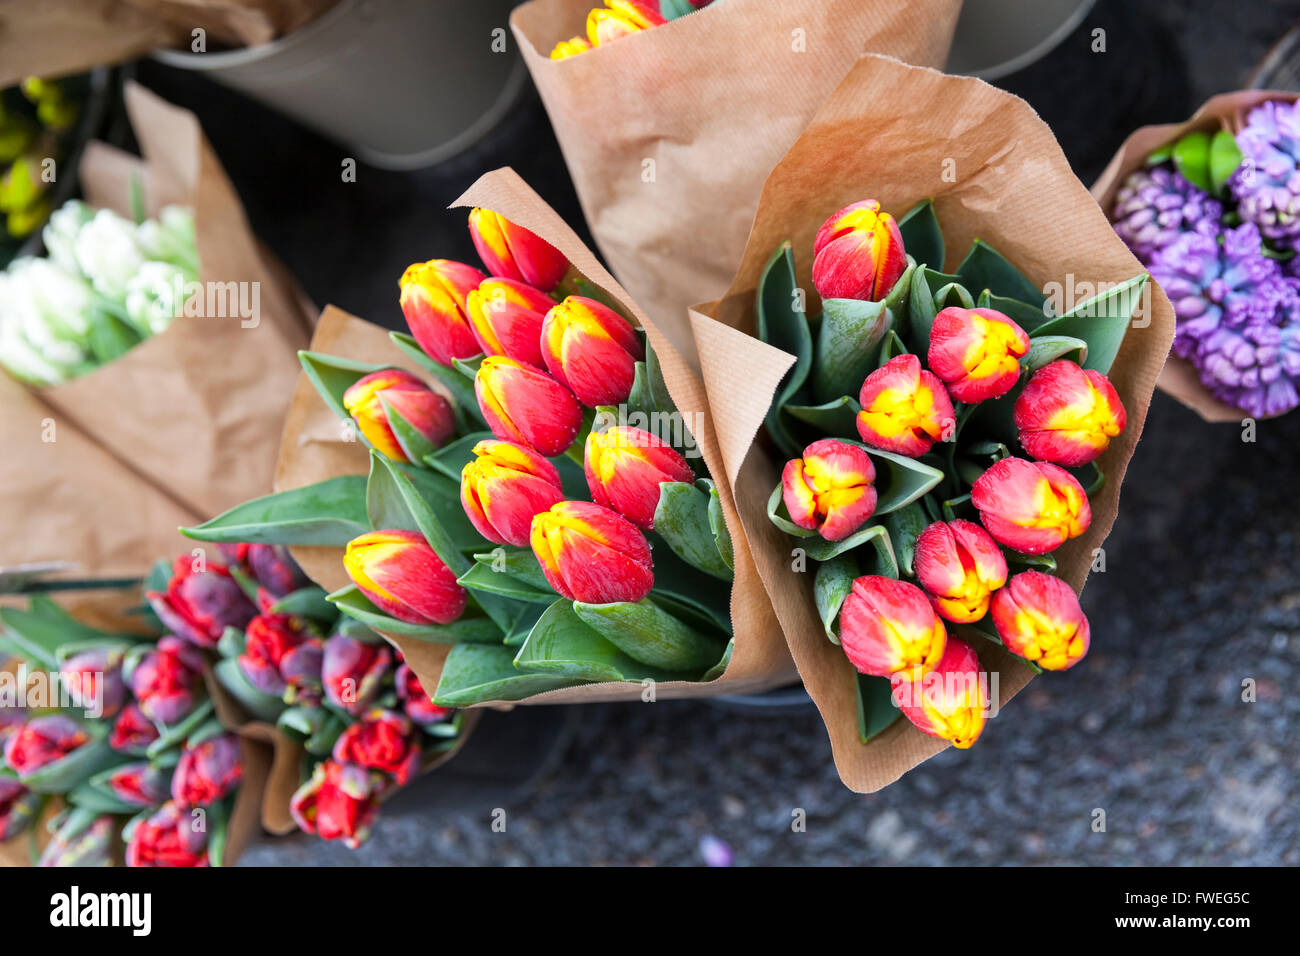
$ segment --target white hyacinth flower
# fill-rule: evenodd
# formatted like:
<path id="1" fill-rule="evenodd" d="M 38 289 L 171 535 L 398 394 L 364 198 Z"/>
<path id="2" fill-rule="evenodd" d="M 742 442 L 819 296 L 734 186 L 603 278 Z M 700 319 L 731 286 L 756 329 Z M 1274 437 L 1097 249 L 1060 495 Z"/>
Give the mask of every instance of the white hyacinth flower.
<path id="1" fill-rule="evenodd" d="M 128 282 L 146 261 L 146 257 L 137 239 L 137 228 L 132 222 L 109 210 L 101 209 L 82 228 L 75 238 L 74 251 L 80 271 L 102 295 L 118 303 L 124 300 Z"/>
<path id="2" fill-rule="evenodd" d="M 185 301 L 187 284 L 193 281 L 193 275 L 185 269 L 170 262 L 152 261 L 143 264 L 127 285 L 125 303 L 127 320 L 145 337 L 163 332 L 182 311 Z"/>
<path id="3" fill-rule="evenodd" d="M 75 252 L 75 241 L 83 226 L 94 217 L 94 210 L 83 202 L 76 200 L 70 200 L 52 213 L 42 233 L 42 238 L 49 258 L 66 270 L 74 272 L 80 271 Z"/>

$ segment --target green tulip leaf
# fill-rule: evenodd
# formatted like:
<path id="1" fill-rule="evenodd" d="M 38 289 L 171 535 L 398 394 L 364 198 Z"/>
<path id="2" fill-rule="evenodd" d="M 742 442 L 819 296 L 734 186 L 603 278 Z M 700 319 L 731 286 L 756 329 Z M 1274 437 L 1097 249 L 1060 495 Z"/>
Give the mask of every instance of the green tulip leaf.
<path id="1" fill-rule="evenodd" d="M 490 701 L 517 701 L 551 690 L 587 683 L 576 678 L 522 672 L 514 666 L 515 651 L 511 648 L 495 645 L 462 644 L 453 647 L 446 659 L 438 685 L 431 698 L 436 705 L 447 707 L 466 707 Z"/>
<path id="2" fill-rule="evenodd" d="M 378 396 L 388 422 L 400 446 L 412 462 L 422 462 L 425 457 L 437 451 L 438 446 L 434 444 L 395 408 L 382 390 Z"/>
<path id="3" fill-rule="evenodd" d="M 728 641 L 722 656 L 718 662 L 710 668 L 701 676 L 697 682 L 702 683 L 706 683 L 715 680 L 723 675 L 729 666 L 734 650 L 734 637 Z"/>
<path id="4" fill-rule="evenodd" d="M 146 748 L 146 755 L 150 760 L 155 759 L 168 750 L 184 743 L 193 731 L 210 718 L 214 709 L 212 700 L 204 700 L 197 705 L 183 718 L 174 725 L 159 727 L 159 736 Z"/>
<path id="5" fill-rule="evenodd" d="M 239 505 L 202 524 L 180 530 L 185 536 L 197 540 L 230 543 L 242 542 L 307 546 L 343 547 L 352 539 L 371 530 L 366 508 L 366 480 L 364 476 L 344 475 L 306 486 L 257 498 Z"/>
<path id="6" fill-rule="evenodd" d="M 655 602 L 678 617 L 692 622 L 692 626 L 702 630 L 712 630 L 727 636 L 731 635 L 730 601 L 731 587 L 723 585 L 702 586 L 699 572 L 668 550 L 661 549 L 654 557 L 654 585 L 651 595 Z M 683 606 L 690 609 L 689 613 L 678 614 L 678 609 Z M 712 626 L 704 625 L 705 620 Z"/>
<path id="7" fill-rule="evenodd" d="M 510 577 L 535 590 L 549 592 L 554 600 L 554 592 L 534 552 L 528 548 L 519 548 L 500 545 L 487 552 L 474 553 L 473 557 L 477 564 L 487 566 L 492 572 Z"/>
<path id="8" fill-rule="evenodd" d="M 451 396 L 461 431 L 483 428 L 485 424 L 478 406 L 472 379 L 468 383 L 463 373 L 458 369 L 443 365 L 425 353 L 412 336 L 404 333 L 390 332 L 390 338 L 398 348 L 413 359 L 419 366 L 437 379 Z"/>
<path id="9" fill-rule="evenodd" d="M 391 367 L 387 365 L 359 362 L 335 356 L 307 351 L 300 351 L 298 355 L 304 371 L 326 404 L 343 420 L 351 422 L 352 418 L 343 404 L 343 395 L 350 386 L 366 375 Z"/>
<path id="10" fill-rule="evenodd" d="M 763 270 L 756 296 L 756 321 L 758 337 L 763 341 L 794 356 L 796 361 L 778 388 L 766 422 L 770 435 L 786 455 L 797 455 L 801 446 L 787 430 L 779 410 L 798 396 L 806 381 L 812 365 L 813 343 L 805 308 L 798 307 L 807 300 L 802 290 L 798 289 L 791 244 L 787 241 L 778 248 Z"/>
<path id="11" fill-rule="evenodd" d="M 1031 337 L 1029 351 L 1020 361 L 1023 369 L 1031 374 L 1041 368 L 1061 358 L 1067 358 L 1082 367 L 1086 361 L 1089 343 L 1076 337 L 1059 335 L 1039 335 Z"/>
<path id="12" fill-rule="evenodd" d="M 274 723 L 285 706 L 281 699 L 257 689 L 248 680 L 235 658 L 225 658 L 213 664 L 213 672 L 219 683 L 253 718 Z"/>
<path id="13" fill-rule="evenodd" d="M 635 603 L 625 602 L 606 604 L 573 603 L 574 612 L 580 619 L 631 658 L 648 666 L 674 672 L 690 671 L 699 672 L 716 664 L 725 648 L 725 640 L 695 630 L 654 603 L 650 597 Z"/>
<path id="14" fill-rule="evenodd" d="M 546 608 L 515 657 L 514 664 L 519 670 L 597 682 L 692 680 L 699 676 L 700 671 L 678 673 L 647 665 L 627 655 L 585 622 L 575 609 L 573 602 L 561 599 Z"/>
<path id="15" fill-rule="evenodd" d="M 882 517 L 920 498 L 939 484 L 945 478 L 942 471 L 915 459 L 874 448 L 860 442 L 852 442 L 867 451 L 876 466 L 876 485 L 878 494 L 875 516 Z"/>
<path id="16" fill-rule="evenodd" d="M 1173 147 L 1171 157 L 1178 172 L 1191 183 L 1206 192 L 1215 191 L 1211 181 L 1210 164 L 1211 136 L 1208 132 L 1199 130 L 1188 133 L 1177 141 Z"/>
<path id="17" fill-rule="evenodd" d="M 942 231 L 931 200 L 927 199 L 915 205 L 898 222 L 898 227 L 904 243 L 905 250 L 918 264 L 932 267 L 940 270 L 944 267 L 945 247 Z"/>
<path id="18" fill-rule="evenodd" d="M 517 647 L 522 646 L 534 626 L 549 605 L 545 605 L 538 603 L 528 603 L 522 605 L 511 627 L 502 640 L 503 644 L 508 647 Z"/>
<path id="19" fill-rule="evenodd" d="M 866 376 L 876 368 L 875 360 L 881 342 L 893 324 L 893 315 L 884 302 L 832 298 L 823 300 L 823 312 L 817 332 L 815 355 L 812 367 L 812 390 L 815 402 L 824 403 L 840 396 L 858 393 Z M 910 281 L 911 271 L 910 267 L 903 279 Z"/>
<path id="20" fill-rule="evenodd" d="M 329 602 L 325 590 L 315 585 L 309 585 L 289 593 L 277 600 L 270 608 L 271 613 L 290 614 L 317 622 L 330 629 L 337 620 L 339 615 L 338 609 Z"/>
<path id="21" fill-rule="evenodd" d="M 1114 361 L 1135 313 L 1142 304 L 1144 290 L 1150 275 L 1142 273 L 1079 304 L 1072 310 L 1041 325 L 1036 331 L 1036 337 L 1061 336 L 1076 338 L 1088 343 L 1088 352 L 1083 367 L 1106 374 Z"/>
<path id="22" fill-rule="evenodd" d="M 397 620 L 377 607 L 353 584 L 328 595 L 328 599 L 343 613 L 378 632 L 407 637 L 432 643 L 447 644 L 500 642 L 503 630 L 490 617 L 464 616 L 449 624 L 418 624 Z"/>
<path id="23" fill-rule="evenodd" d="M 142 341 L 140 333 L 130 325 L 119 318 L 104 311 L 94 311 L 91 318 L 87 342 L 97 364 L 102 365 L 113 362 Z"/>
<path id="24" fill-rule="evenodd" d="M 719 550 L 715 529 L 710 519 L 711 494 L 709 488 L 702 483 L 698 485 L 685 482 L 663 482 L 660 486 L 660 496 L 654 515 L 654 531 L 677 556 L 693 567 L 721 580 L 730 581 L 734 575 Z"/>
<path id="25" fill-rule="evenodd" d="M 844 601 L 852 590 L 853 583 L 858 576 L 857 562 L 851 554 L 840 554 L 818 565 L 814 578 L 814 599 L 828 639 L 837 646 L 840 642 L 836 626 L 836 621 Z"/>
<path id="26" fill-rule="evenodd" d="M 805 547 L 806 554 L 812 560 L 823 562 L 855 550 L 865 544 L 870 543 L 875 550 L 874 573 L 880 573 L 892 577 L 898 577 L 898 569 L 887 530 L 882 524 L 874 523 L 860 528 L 844 538 L 837 541 L 828 541 L 821 538 L 811 539 Z"/>
<path id="27" fill-rule="evenodd" d="M 1208 171 L 1212 192 L 1216 195 L 1223 195 L 1228 181 L 1240 166 L 1243 159 L 1243 155 L 1235 140 L 1235 136 L 1229 130 L 1218 130 L 1212 139 L 1209 152 Z"/>
<path id="28" fill-rule="evenodd" d="M 781 530 L 790 535 L 801 538 L 810 538 L 818 535 L 815 530 L 806 529 L 794 524 L 790 517 L 784 501 L 783 493 L 784 489 L 783 484 L 777 484 L 770 495 L 768 500 L 767 513 L 769 520 Z"/>
<path id="29" fill-rule="evenodd" d="M 19 774 L 18 779 L 33 792 L 43 794 L 55 794 L 68 793 L 101 771 L 120 762 L 120 758 L 109 746 L 105 738 L 107 724 L 97 729 L 92 725 L 86 723 L 85 727 L 93 732 L 92 739 L 72 752 L 27 774 Z"/>
<path id="30" fill-rule="evenodd" d="M 901 716 L 901 710 L 893 703 L 891 681 L 887 678 L 856 674 L 856 680 L 858 711 L 858 724 L 860 741 L 865 744 L 889 727 Z"/>
<path id="31" fill-rule="evenodd" d="M 715 546 L 725 566 L 732 572 L 727 579 L 731 581 L 734 577 L 734 548 L 731 536 L 726 524 L 718 490 L 711 480 L 703 479 L 704 483 L 709 489 L 708 517 L 710 530 L 714 537 Z"/>
<path id="32" fill-rule="evenodd" d="M 481 441 L 494 439 L 493 433 L 486 431 L 476 431 L 452 441 L 423 458 L 423 463 L 430 468 L 442 474 L 459 485 L 464 467 L 476 458 L 472 449 Z"/>
<path id="33" fill-rule="evenodd" d="M 986 289 L 981 292 L 976 301 L 976 306 L 980 308 L 988 308 L 1001 312 L 1019 325 L 1028 333 L 1033 334 L 1035 330 L 1054 317 L 1049 300 L 1045 300 L 1043 305 L 1037 306 L 1001 296 L 994 295 Z"/>
<path id="34" fill-rule="evenodd" d="M 542 590 L 503 571 L 494 570 L 491 555 L 486 555 L 487 562 L 477 562 L 466 572 L 458 578 L 459 583 L 480 598 L 491 598 L 547 604 L 555 601 L 556 593 L 553 589 Z"/>
<path id="35" fill-rule="evenodd" d="M 975 299 L 961 282 L 951 282 L 939 287 L 934 294 L 934 309 L 937 314 L 950 307 L 969 309 L 975 307 Z"/>
<path id="36" fill-rule="evenodd" d="M 968 290 L 977 295 L 986 289 L 992 294 L 1035 306 L 1041 307 L 1045 299 L 1043 293 L 994 248 L 980 239 L 975 239 L 956 273 L 959 280 Z"/>
<path id="37" fill-rule="evenodd" d="M 799 420 L 813 426 L 819 434 L 828 437 L 856 438 L 859 434 L 856 425 L 857 414 L 862 408 L 855 399 L 847 394 L 839 398 L 820 405 L 809 406 L 799 405 L 787 405 L 785 409 L 786 413 Z"/>
<path id="38" fill-rule="evenodd" d="M 125 801 L 118 797 L 110 790 L 96 784 L 97 780 L 105 777 L 105 772 L 100 772 L 95 779 L 77 785 L 66 797 L 69 805 L 98 814 L 133 815 L 140 810 L 139 805 Z M 119 767 L 111 767 L 106 773 L 114 773 Z"/>
<path id="39" fill-rule="evenodd" d="M 884 515 L 883 524 L 888 532 L 898 573 L 908 576 L 914 575 L 914 559 L 916 540 L 922 532 L 931 523 L 920 504 L 914 502 Z"/>

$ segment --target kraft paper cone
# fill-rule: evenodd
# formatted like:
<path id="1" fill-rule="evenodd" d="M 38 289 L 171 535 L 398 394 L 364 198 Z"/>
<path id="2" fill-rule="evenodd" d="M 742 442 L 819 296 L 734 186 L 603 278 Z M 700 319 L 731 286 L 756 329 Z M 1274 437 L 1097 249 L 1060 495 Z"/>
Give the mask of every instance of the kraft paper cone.
<path id="1" fill-rule="evenodd" d="M 733 503 L 730 488 L 702 383 L 659 328 L 645 315 L 565 223 L 511 169 L 501 169 L 482 176 L 453 206 L 479 206 L 491 209 L 555 245 L 585 277 L 614 297 L 643 328 L 659 357 L 666 385 L 679 410 L 688 417 L 705 461 L 718 487 L 726 522 L 733 539 L 736 566 L 730 606 L 736 642 L 730 664 L 723 676 L 709 683 L 667 682 L 656 684 L 657 697 L 695 697 L 754 692 L 794 681 L 795 671 L 747 545 L 745 533 Z M 365 474 L 368 470 L 368 453 L 325 405 L 304 375 L 299 381 L 286 423 L 276 478 L 276 490 L 286 490 L 344 474 Z M 330 306 L 321 316 L 311 349 L 366 362 L 391 364 L 421 374 L 381 329 Z M 403 654 L 426 689 L 436 688 L 449 647 L 395 635 L 385 635 Z M 641 699 L 641 684 L 599 683 L 546 692 L 519 703 L 561 703 Z M 342 567 L 342 549 L 294 548 L 293 553 L 305 572 L 328 591 L 349 584 Z M 432 387 L 437 383 L 422 375 Z"/>
<path id="2" fill-rule="evenodd" d="M 548 58 L 556 42 L 584 33 L 587 13 L 600 0 L 532 0 L 513 11 L 510 24 L 555 129 L 588 223 L 603 255 L 635 300 L 690 362 L 696 362 L 686 311 L 691 304 L 722 294 L 735 274 L 764 179 L 861 53 L 872 51 L 930 67 L 945 63 L 961 0 L 791 0 L 723 0 L 674 21 L 557 62 Z"/>
<path id="3" fill-rule="evenodd" d="M 1074 175 L 1049 129 L 1024 101 L 975 79 L 952 77 L 878 56 L 865 56 L 856 65 L 766 181 L 738 274 L 723 300 L 698 307 L 692 318 L 719 443 L 754 554 L 805 685 L 824 717 L 840 777 L 854 791 L 876 791 L 948 745 L 900 720 L 865 746 L 858 738 L 854 670 L 840 649 L 827 640 L 812 597 L 811 575 L 791 571 L 792 541 L 770 524 L 765 502 L 779 480 L 779 466 L 754 439 L 782 375 L 794 358 L 754 339 L 754 294 L 763 266 L 782 240 L 792 239 L 800 285 L 815 299 L 810 278 L 813 236 L 826 217 L 849 202 L 877 198 L 885 209 L 899 216 L 921 200 L 933 197 L 952 269 L 976 236 L 991 243 L 1037 284 L 1066 280 L 1120 282 L 1143 271 Z M 1092 499 L 1091 529 L 1055 552 L 1062 576 L 1078 591 L 1083 588 L 1093 556 L 1115 520 L 1124 471 L 1140 435 L 1156 379 L 1172 341 L 1175 320 L 1169 302 L 1153 284 L 1148 326 L 1131 328 L 1109 375 L 1128 409 L 1128 426 L 1098 461 L 1108 481 Z M 1032 672 L 991 642 L 976 640 L 985 669 L 999 672 L 1002 705 L 1027 683 Z M 1104 622 L 1094 622 L 1094 639 L 1105 645 Z M 996 720 L 984 732 L 999 733 Z"/>
<path id="4" fill-rule="evenodd" d="M 1158 148 L 1172 142 L 1193 131 L 1215 132 L 1223 128 L 1235 133 L 1243 126 L 1245 114 L 1253 107 L 1268 100 L 1295 101 L 1298 95 L 1293 92 L 1246 90 L 1217 95 L 1207 101 L 1186 122 L 1143 127 L 1133 132 L 1125 141 L 1091 189 L 1092 194 L 1108 218 L 1113 208 L 1116 194 L 1126 178 L 1144 165 L 1147 157 Z M 1171 354 L 1156 386 L 1193 410 L 1208 422 L 1239 422 L 1248 416 L 1244 411 L 1219 400 L 1201 382 L 1195 367 L 1189 360 Z"/>
<path id="5" fill-rule="evenodd" d="M 189 549 L 177 530 L 270 490 L 282 418 L 299 370 L 296 352 L 307 345 L 311 320 L 300 291 L 279 265 L 259 249 L 234 192 L 192 113 L 171 106 L 136 84 L 128 84 L 125 98 L 144 161 L 102 144 L 90 145 L 79 169 L 88 202 L 127 213 L 132 182 L 138 178 L 151 213 L 170 202 L 193 207 L 204 282 L 257 283 L 261 317 L 255 328 L 242 328 L 240 318 L 180 317 L 166 331 L 76 381 L 32 391 L 0 372 L 0 442 L 8 452 L 0 461 L 0 477 L 9 492 L 0 511 L 0 566 L 48 560 L 75 561 L 84 575 L 144 574 L 156 559 Z"/>

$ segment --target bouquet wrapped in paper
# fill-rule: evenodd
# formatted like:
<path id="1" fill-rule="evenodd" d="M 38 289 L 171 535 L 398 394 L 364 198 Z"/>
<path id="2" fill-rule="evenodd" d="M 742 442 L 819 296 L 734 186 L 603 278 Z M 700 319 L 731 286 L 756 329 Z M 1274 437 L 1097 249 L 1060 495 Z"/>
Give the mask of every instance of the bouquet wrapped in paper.
<path id="1" fill-rule="evenodd" d="M 1173 353 L 1157 385 L 1211 422 L 1276 417 L 1300 405 L 1300 275 L 1295 254 L 1300 247 L 1300 113 L 1294 93 L 1240 91 L 1213 97 L 1184 123 L 1142 128 L 1130 135 L 1091 191 L 1118 232 L 1173 302 L 1178 322 Z"/>
<path id="2" fill-rule="evenodd" d="M 503 701 L 570 701 L 712 694 L 777 686 L 794 675 L 736 516 L 699 383 L 681 356 L 555 215 L 508 169 L 485 175 L 460 200 L 487 274 L 472 265 L 435 259 L 412 266 L 400 280 L 401 305 L 412 334 L 388 334 L 331 308 L 322 317 L 286 427 L 275 495 L 247 503 L 185 532 L 197 539 L 287 544 L 341 613 L 389 638 L 438 707 L 463 707 Z"/>
<path id="3" fill-rule="evenodd" d="M 686 316 L 689 305 L 725 291 L 742 254 L 763 180 L 861 53 L 874 51 L 926 66 L 944 65 L 961 0 L 791 0 L 778 4 L 755 0 L 716 0 L 708 4 L 684 0 L 531 0 L 512 12 L 511 27 L 552 122 L 590 228 L 605 259 L 641 309 L 692 362 L 693 346 Z"/>
<path id="4" fill-rule="evenodd" d="M 37 597 L 25 608 L 0 608 L 3 648 L 13 658 L 0 676 L 0 847 L 6 864 L 36 863 L 43 866 L 198 866 L 231 864 L 257 831 L 262 789 L 271 758 L 262 743 L 227 731 L 217 719 L 205 677 L 206 662 L 201 648 L 184 638 L 152 628 L 116 632 L 90 626 L 44 597 Z"/>
<path id="5" fill-rule="evenodd" d="M 59 209 L 44 233 L 49 256 L 15 262 L 0 278 L 0 437 L 7 451 L 1 469 L 6 495 L 0 518 L 6 531 L 0 567 L 72 560 L 87 574 L 142 575 L 157 555 L 174 552 L 181 541 L 175 529 L 271 489 L 274 450 L 296 375 L 296 352 L 308 343 L 311 321 L 294 284 L 259 248 L 232 188 L 191 113 L 171 106 L 131 83 L 124 97 L 143 159 L 95 142 L 84 150 L 79 175 L 85 198 Z"/>
<path id="6" fill-rule="evenodd" d="M 983 84 L 868 55 L 861 59 L 766 181 L 741 268 L 726 298 L 698 308 L 693 320 L 713 417 L 745 530 L 805 684 L 824 717 L 842 780 L 855 790 L 876 790 L 949 744 L 971 746 L 996 711 L 1038 671 L 1071 667 L 1104 632 L 1089 628 L 1077 598 L 1090 569 L 1105 570 L 1102 542 L 1115 518 L 1119 488 L 1173 334 L 1173 312 L 1079 184 L 1047 127 L 1023 101 Z"/>

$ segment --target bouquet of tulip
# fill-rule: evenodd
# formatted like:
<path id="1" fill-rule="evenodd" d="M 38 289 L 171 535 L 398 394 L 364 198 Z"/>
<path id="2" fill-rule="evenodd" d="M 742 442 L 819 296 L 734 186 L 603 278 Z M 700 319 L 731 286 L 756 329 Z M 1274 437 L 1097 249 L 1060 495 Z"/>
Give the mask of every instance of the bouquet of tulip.
<path id="1" fill-rule="evenodd" d="M 247 755 L 246 742 L 223 729 L 205 690 L 202 653 L 194 644 L 172 634 L 148 637 L 102 631 L 82 623 L 46 598 L 35 598 L 28 609 L 0 608 L 4 648 L 22 663 L 1 675 L 0 728 L 4 762 L 0 763 L 0 840 L 9 840 L 30 829 L 41 866 L 95 866 L 124 861 L 127 866 L 203 866 L 230 862 L 245 837 L 247 811 L 236 814 Z"/>
<path id="2" fill-rule="evenodd" d="M 178 206 L 163 207 L 157 219 L 139 218 L 134 222 L 108 209 L 96 210 L 74 199 L 53 213 L 42 234 L 49 257 L 17 258 L 0 276 L 0 363 L 16 378 L 33 385 L 46 386 L 63 382 L 112 361 L 147 338 L 165 330 L 184 309 L 186 300 L 196 287 L 199 273 L 192 211 Z"/>
<path id="3" fill-rule="evenodd" d="M 709 5 L 713 0 L 605 0 L 605 6 L 592 9 L 586 18 L 586 37 L 578 36 L 558 42 L 549 55 L 551 59 L 560 59 L 577 55 L 626 36 L 655 27 Z"/>
<path id="4" fill-rule="evenodd" d="M 1300 244 L 1300 110 L 1293 95 L 1246 93 L 1217 97 L 1184 126 L 1143 129 L 1128 141 L 1096 190 L 1117 231 L 1173 301 L 1179 324 L 1172 351 L 1215 403 L 1197 402 L 1199 410 L 1221 409 L 1224 417 L 1275 417 L 1300 405 L 1300 280 L 1295 257 Z"/>
<path id="5" fill-rule="evenodd" d="M 149 592 L 150 603 L 172 631 L 220 654 L 213 671 L 218 682 L 253 719 L 268 722 L 302 747 L 300 785 L 288 801 L 288 811 L 300 830 L 356 847 L 367 837 L 381 798 L 456 749 L 463 740 L 463 715 L 432 704 L 410 667 L 368 627 L 339 613 L 320 588 L 310 584 L 285 550 L 262 544 L 221 545 L 222 563 L 196 563 L 189 554 L 155 570 L 156 591 Z"/>
<path id="6" fill-rule="evenodd" d="M 823 305 L 820 316 L 803 314 L 790 243 L 778 247 L 758 285 L 755 304 L 760 338 L 786 347 L 800 359 L 778 393 L 766 420 L 773 440 L 790 458 L 769 500 L 768 515 L 818 565 L 812 582 L 826 633 L 858 671 L 860 734 L 864 744 L 902 714 L 925 733 L 967 748 L 980 736 L 990 704 L 984 673 L 972 645 L 949 631 L 997 642 L 1037 671 L 1072 668 L 1088 650 L 1091 630 L 1073 589 L 1057 576 L 1052 551 L 1089 529 L 1089 496 L 1105 479 L 1095 461 L 1127 424 L 1124 406 L 1106 375 L 1141 299 L 1145 273 L 1058 316 L 1037 288 L 991 246 L 976 239 L 953 274 L 944 274 L 944 236 L 929 200 L 896 219 L 872 199 L 833 212 L 815 234 L 811 277 Z"/>
<path id="7" fill-rule="evenodd" d="M 1040 670 L 1065 670 L 1087 652 L 1091 634 L 1077 599 L 1090 570 L 1105 570 L 1101 543 L 1115 518 L 1120 484 L 1173 333 L 1173 312 L 1073 175 L 1047 127 L 1024 103 L 977 80 L 944 75 L 865 55 L 768 178 L 738 274 L 725 298 L 696 307 L 695 328 L 704 377 L 742 524 L 806 687 L 823 714 L 841 777 L 853 790 L 877 790 L 946 746 L 970 747 L 991 715 Z"/>
<path id="8" fill-rule="evenodd" d="M 546 690 L 593 682 L 708 681 L 722 672 L 729 660 L 731 624 L 724 588 L 709 585 L 710 578 L 731 584 L 733 549 L 716 486 L 688 460 L 700 458 L 694 436 L 668 394 L 654 351 L 608 296 L 573 270 L 565 256 L 532 232 L 483 207 L 469 212 L 470 233 L 490 276 L 467 264 L 438 259 L 410 266 L 400 280 L 401 306 L 412 333 L 392 340 L 439 389 L 411 371 L 312 352 L 302 353 L 303 369 L 323 400 L 371 450 L 368 479 L 334 478 L 251 502 L 185 533 L 218 542 L 237 535 L 264 542 L 341 545 L 349 585 L 328 595 L 328 602 L 355 624 L 389 635 L 452 645 L 432 695 L 435 705 L 456 706 L 525 698 Z M 350 661 L 367 660 L 380 652 L 346 633 L 339 637 Z"/>
<path id="9" fill-rule="evenodd" d="M 697 0 L 608 0 L 603 9 L 589 0 L 530 0 L 511 11 L 511 28 L 554 127 L 590 228 L 606 260 L 641 309 L 661 324 L 668 339 L 688 358 L 693 346 L 686 311 L 692 304 L 726 290 L 742 252 L 765 177 L 862 52 L 870 50 L 941 69 L 960 9 L 960 0 L 784 0 L 726 0 L 705 5 Z M 588 37 L 572 37 L 585 16 Z"/>

